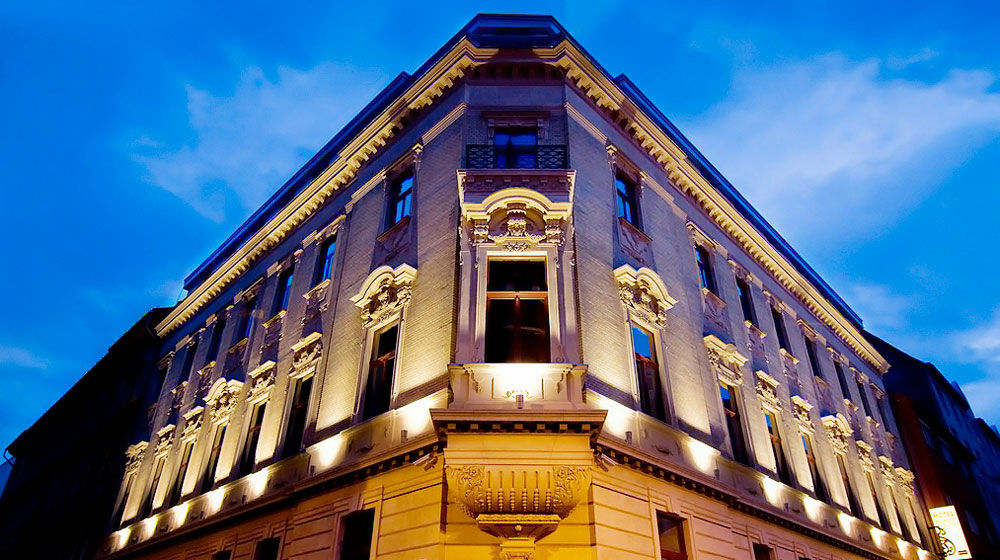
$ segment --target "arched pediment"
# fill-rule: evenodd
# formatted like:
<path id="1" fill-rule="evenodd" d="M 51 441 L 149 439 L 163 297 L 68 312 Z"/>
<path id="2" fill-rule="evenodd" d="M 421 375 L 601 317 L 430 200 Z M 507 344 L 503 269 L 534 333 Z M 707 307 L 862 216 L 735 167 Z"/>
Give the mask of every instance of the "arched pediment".
<path id="1" fill-rule="evenodd" d="M 403 263 L 394 268 L 384 265 L 373 270 L 366 279 L 358 293 L 350 298 L 354 304 L 362 310 L 362 321 L 365 327 L 373 326 L 382 322 L 389 316 L 399 312 L 407 305 L 410 299 L 413 283 L 417 275 L 417 269 L 407 264 Z"/>
<path id="2" fill-rule="evenodd" d="M 614 277 L 619 289 L 621 299 L 626 308 L 637 318 L 653 327 L 661 329 L 666 326 L 666 312 L 676 304 L 677 300 L 670 296 L 664 283 L 657 273 L 648 267 L 642 267 L 637 270 L 628 264 L 624 264 L 613 271 Z"/>
<path id="3" fill-rule="evenodd" d="M 212 386 L 206 398 L 206 403 L 208 404 L 214 422 L 218 422 L 227 419 L 237 404 L 239 396 L 244 384 L 240 381 L 234 379 L 230 380 L 219 378 Z"/>
<path id="4" fill-rule="evenodd" d="M 477 244 L 491 243 L 513 249 L 525 249 L 543 243 L 559 245 L 563 242 L 572 209 L 572 202 L 554 201 L 544 194 L 533 189 L 521 187 L 509 187 L 492 192 L 479 202 L 462 201 L 463 218 L 471 229 L 473 242 Z"/>

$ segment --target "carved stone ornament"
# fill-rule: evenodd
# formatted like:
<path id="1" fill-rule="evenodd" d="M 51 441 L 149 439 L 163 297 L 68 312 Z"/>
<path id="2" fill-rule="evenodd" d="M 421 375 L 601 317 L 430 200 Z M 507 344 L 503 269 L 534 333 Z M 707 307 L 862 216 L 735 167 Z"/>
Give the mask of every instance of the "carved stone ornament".
<path id="1" fill-rule="evenodd" d="M 725 333 L 725 336 L 729 336 L 730 330 L 729 318 L 725 302 L 718 296 L 706 288 L 702 288 L 703 308 L 707 322 L 718 332 Z"/>
<path id="2" fill-rule="evenodd" d="M 321 334 L 318 332 L 313 332 L 292 346 L 293 354 L 291 378 L 301 378 L 310 375 L 314 373 L 322 354 L 322 345 Z"/>
<path id="3" fill-rule="evenodd" d="M 382 266 L 377 268 L 369 274 L 358 294 L 352 297 L 351 301 L 360 309 L 363 326 L 369 328 L 379 325 L 394 315 L 401 314 L 410 301 L 413 283 L 417 275 L 417 270 L 404 262 L 394 269 L 387 266 Z"/>
<path id="4" fill-rule="evenodd" d="M 915 479 L 914 474 L 910 471 L 902 467 L 895 467 L 895 475 L 900 485 L 908 497 L 913 498 L 915 497 L 914 481 Z"/>
<path id="5" fill-rule="evenodd" d="M 710 366 L 714 375 L 722 382 L 737 387 L 743 383 L 743 367 L 749 359 L 740 353 L 733 344 L 728 344 L 713 335 L 706 335 L 704 341 L 708 354 Z"/>
<path id="6" fill-rule="evenodd" d="M 525 251 L 542 244 L 559 246 L 564 242 L 571 211 L 572 188 L 570 184 L 567 191 L 544 192 L 534 188 L 515 187 L 501 188 L 483 197 L 484 192 L 463 190 L 462 208 L 464 221 L 469 230 L 472 244 L 493 244 L 510 251 Z"/>
<path id="7" fill-rule="evenodd" d="M 862 440 L 856 440 L 856 445 L 859 457 L 859 462 L 863 469 L 870 472 L 875 472 L 875 467 L 874 461 L 872 458 L 872 454 L 873 446 Z"/>
<path id="8" fill-rule="evenodd" d="M 846 419 L 842 414 L 838 413 L 834 415 L 823 416 L 821 420 L 824 428 L 834 452 L 843 455 L 847 453 L 849 437 L 854 433 Z"/>
<path id="9" fill-rule="evenodd" d="M 172 445 L 174 437 L 175 424 L 168 424 L 157 430 L 157 443 L 155 447 L 154 455 L 159 456 L 167 453 Z"/>
<path id="10" fill-rule="evenodd" d="M 255 403 L 262 401 L 268 398 L 270 391 L 273 386 L 275 381 L 277 368 L 275 361 L 266 361 L 252 371 L 248 375 L 250 386 L 250 390 L 248 398 L 248 402 Z"/>
<path id="11" fill-rule="evenodd" d="M 213 360 L 198 371 L 198 380 L 197 397 L 203 399 L 207 394 L 211 383 L 216 362 Z"/>
<path id="12" fill-rule="evenodd" d="M 203 414 L 204 408 L 201 406 L 196 406 L 183 414 L 184 426 L 181 436 L 181 440 L 190 440 L 195 438 L 198 434 L 203 423 Z"/>
<path id="13" fill-rule="evenodd" d="M 142 441 L 129 446 L 125 452 L 126 458 L 126 472 L 132 472 L 138 469 L 144 458 L 145 452 L 149 444 L 147 441 Z"/>
<path id="14" fill-rule="evenodd" d="M 884 455 L 878 455 L 880 469 L 879 472 L 884 484 L 890 487 L 894 486 L 896 483 L 893 461 L 891 458 Z"/>
<path id="15" fill-rule="evenodd" d="M 792 395 L 791 399 L 793 415 L 798 423 L 800 428 L 810 432 L 814 431 L 814 426 L 810 414 L 811 409 L 813 408 L 812 404 L 802 397 L 798 395 Z"/>
<path id="16" fill-rule="evenodd" d="M 220 423 L 228 420 L 236 406 L 244 383 L 237 380 L 226 380 L 220 377 L 215 383 L 210 391 L 206 400 L 213 423 Z"/>
<path id="17" fill-rule="evenodd" d="M 327 296 L 330 280 L 326 278 L 303 295 L 306 300 L 306 309 L 300 322 L 304 325 L 327 310 L 328 306 Z"/>
<path id="18" fill-rule="evenodd" d="M 618 286 L 622 303 L 632 316 L 657 329 L 666 328 L 667 312 L 678 302 L 668 294 L 666 287 L 661 278 L 649 268 L 643 267 L 637 270 L 626 264 L 614 270 L 613 274 Z"/>
<path id="19" fill-rule="evenodd" d="M 763 371 L 757 371 L 755 387 L 757 395 L 763 408 L 781 412 L 782 409 L 780 401 L 776 391 L 778 385 L 778 381 Z"/>

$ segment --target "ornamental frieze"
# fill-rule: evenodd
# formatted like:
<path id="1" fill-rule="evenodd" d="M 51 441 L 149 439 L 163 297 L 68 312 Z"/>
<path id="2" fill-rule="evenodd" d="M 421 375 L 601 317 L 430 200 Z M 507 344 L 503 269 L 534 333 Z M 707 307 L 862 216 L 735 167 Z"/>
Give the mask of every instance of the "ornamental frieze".
<path id="1" fill-rule="evenodd" d="M 913 498 L 915 497 L 914 481 L 915 479 L 914 474 L 910 471 L 902 467 L 895 467 L 895 474 L 898 482 L 908 497 Z"/>
<path id="2" fill-rule="evenodd" d="M 181 438 L 183 441 L 194 439 L 200 430 L 203 423 L 203 415 L 202 413 L 204 409 L 202 406 L 196 406 L 183 414 L 184 423 L 184 427 L 182 431 Z"/>
<path id="3" fill-rule="evenodd" d="M 762 408 L 769 409 L 780 412 L 782 408 L 777 392 L 778 381 L 763 371 L 755 372 L 756 378 L 755 387 L 757 396 L 761 403 Z"/>
<path id="4" fill-rule="evenodd" d="M 616 269 L 613 273 L 619 288 L 619 292 L 622 303 L 632 316 L 654 328 L 661 329 L 666 328 L 667 312 L 678 302 L 668 294 L 665 285 L 657 274 L 645 266 L 637 270 L 626 264 Z"/>
<path id="5" fill-rule="evenodd" d="M 798 423 L 800 428 L 810 432 L 814 432 L 814 425 L 811 417 L 810 412 L 813 407 L 806 399 L 798 395 L 794 395 L 790 398 L 792 405 L 792 412 L 795 419 Z"/>
<path id="6" fill-rule="evenodd" d="M 167 453 L 172 445 L 174 437 L 175 424 L 167 424 L 157 431 L 157 443 L 155 447 L 154 455 L 159 456 Z"/>
<path id="7" fill-rule="evenodd" d="M 864 470 L 871 472 L 875 472 L 875 465 L 872 456 L 873 446 L 862 440 L 856 440 L 855 442 L 859 457 L 859 462 Z"/>
<path id="8" fill-rule="evenodd" d="M 322 354 L 322 345 L 321 334 L 318 332 L 314 332 L 302 339 L 293 346 L 292 372 L 290 377 L 299 378 L 312 374 L 315 370 Z"/>
<path id="9" fill-rule="evenodd" d="M 735 346 L 724 342 L 714 335 L 708 335 L 703 338 L 708 353 L 709 363 L 713 374 L 722 382 L 737 387 L 743 384 L 743 367 L 749 359 L 739 353 Z"/>
<path id="10" fill-rule="evenodd" d="M 305 311 L 301 320 L 301 324 L 305 325 L 310 321 L 314 319 L 328 309 L 327 297 L 328 289 L 330 283 L 330 279 L 325 279 L 307 292 L 303 296 L 306 301 L 306 306 Z"/>
<path id="11" fill-rule="evenodd" d="M 592 472 L 591 467 L 571 465 L 536 465 L 509 467 L 498 465 L 474 465 L 447 466 L 445 472 L 450 490 L 466 512 L 474 518 L 484 514 L 516 514 L 555 515 L 560 519 L 565 518 L 586 494 L 590 486 Z"/>
<path id="12" fill-rule="evenodd" d="M 894 470 L 893 460 L 891 458 L 884 455 L 879 455 L 878 457 L 880 469 L 879 472 L 884 484 L 890 487 L 895 486 L 896 482 L 896 478 Z"/>
<path id="13" fill-rule="evenodd" d="M 376 326 L 386 321 L 394 315 L 400 314 L 409 303 L 412 292 L 412 286 L 417 274 L 416 268 L 404 263 L 394 269 L 387 266 L 381 266 L 374 270 L 365 281 L 359 293 L 352 297 L 351 301 L 361 310 L 361 317 L 364 328 L 370 328 Z"/>

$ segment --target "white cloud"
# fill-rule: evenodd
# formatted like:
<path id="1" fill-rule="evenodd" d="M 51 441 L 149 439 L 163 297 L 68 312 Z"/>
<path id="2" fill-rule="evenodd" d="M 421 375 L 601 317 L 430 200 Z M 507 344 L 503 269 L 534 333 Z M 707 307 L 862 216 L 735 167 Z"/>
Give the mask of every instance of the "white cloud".
<path id="1" fill-rule="evenodd" d="M 836 53 L 813 59 L 736 73 L 732 95 L 687 127 L 694 142 L 779 229 L 797 239 L 806 237 L 844 240 L 854 235 L 860 236 L 892 222 L 899 213 L 921 201 L 933 187 L 935 180 L 944 176 L 1000 130 L 1000 94 L 989 91 L 997 77 L 986 71 L 954 70 L 935 83 L 884 78 L 885 64 L 877 60 L 854 62 Z"/>
<path id="2" fill-rule="evenodd" d="M 885 329 L 889 330 L 906 329 L 909 314 L 915 305 L 912 297 L 902 295 L 895 292 L 887 286 L 873 283 L 857 283 L 848 286 L 843 294 L 850 305 L 863 319 L 867 328 L 871 330 Z"/>
<path id="3" fill-rule="evenodd" d="M 977 364 L 985 374 L 982 378 L 961 384 L 962 389 L 975 413 L 979 414 L 991 422 L 1000 422 L 1000 307 L 994 311 L 990 320 L 958 333 L 953 338 L 957 361 Z"/>
<path id="4" fill-rule="evenodd" d="M 177 195 L 204 216 L 219 222 L 224 219 L 226 202 L 235 202 L 244 212 L 255 208 L 280 186 L 357 112 L 372 98 L 387 80 L 381 72 L 361 70 L 348 66 L 325 63 L 305 71 L 283 67 L 277 68 L 275 80 L 271 81 L 259 67 L 246 68 L 231 95 L 219 95 L 187 85 L 187 104 L 193 137 L 189 143 L 175 148 L 164 147 L 154 138 L 143 136 L 135 143 L 134 160 L 145 166 L 146 180 Z"/>
<path id="5" fill-rule="evenodd" d="M 35 369 L 46 369 L 48 365 L 48 361 L 38 357 L 28 350 L 20 348 L 0 345 L 0 364 L 6 364 Z"/>

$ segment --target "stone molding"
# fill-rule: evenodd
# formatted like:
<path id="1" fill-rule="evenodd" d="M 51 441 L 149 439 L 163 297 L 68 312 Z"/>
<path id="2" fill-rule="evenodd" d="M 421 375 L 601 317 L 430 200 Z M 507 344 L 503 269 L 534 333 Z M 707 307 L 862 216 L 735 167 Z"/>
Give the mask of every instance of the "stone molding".
<path id="1" fill-rule="evenodd" d="M 275 381 L 277 368 L 277 364 L 273 361 L 269 360 L 261 364 L 252 371 L 248 373 L 248 377 L 250 385 L 250 390 L 248 398 L 249 403 L 254 404 L 266 400 L 269 396 Z"/>
<path id="2" fill-rule="evenodd" d="M 759 370 L 755 372 L 756 379 L 755 384 L 756 393 L 761 404 L 763 410 L 767 411 L 769 409 L 777 412 L 781 412 L 783 407 L 777 394 L 778 380 L 772 377 L 765 372 Z"/>
<path id="3" fill-rule="evenodd" d="M 749 359 L 739 352 L 735 345 L 724 342 L 714 335 L 708 335 L 703 338 L 708 354 L 709 362 L 713 373 L 720 381 L 735 387 L 741 387 L 743 380 L 743 367 Z"/>
<path id="4" fill-rule="evenodd" d="M 500 189 L 491 183 L 472 190 L 478 184 L 471 181 L 482 173 L 478 170 L 459 170 L 461 204 L 463 219 L 471 233 L 471 240 L 475 245 L 492 244 L 513 251 L 525 251 L 541 244 L 560 246 L 564 242 L 572 210 L 572 183 L 575 173 L 571 171 L 546 172 L 562 179 L 560 188 L 542 188 L 540 183 L 525 181 L 501 183 Z M 538 174 L 531 174 L 518 178 L 537 178 Z M 505 172 L 518 170 L 501 170 Z M 536 170 L 520 170 L 527 172 Z"/>
<path id="5" fill-rule="evenodd" d="M 203 415 L 204 407 L 200 406 L 196 406 L 183 414 L 184 426 L 181 436 L 182 441 L 187 441 L 195 439 L 203 424 Z"/>
<path id="6" fill-rule="evenodd" d="M 385 322 L 391 317 L 402 313 L 403 309 L 409 304 L 412 292 L 412 286 L 418 271 L 413 267 L 404 263 L 394 269 L 386 265 L 380 266 L 370 273 L 358 293 L 350 298 L 361 311 L 361 317 L 364 328 L 370 328 Z"/>
<path id="7" fill-rule="evenodd" d="M 145 456 L 145 453 L 149 445 L 149 441 L 141 441 L 131 445 L 127 448 L 125 453 L 126 457 L 126 472 L 129 473 L 138 470 Z"/>
<path id="8" fill-rule="evenodd" d="M 293 355 L 292 360 L 292 370 L 289 376 L 294 379 L 305 378 L 315 373 L 317 367 L 322 354 L 322 337 L 320 332 L 313 332 L 303 338 L 292 346 Z"/>
<path id="9" fill-rule="evenodd" d="M 839 412 L 834 415 L 828 415 L 821 418 L 822 423 L 831 445 L 834 452 L 841 455 L 846 455 L 848 447 L 848 441 L 853 432 L 847 419 Z"/>
<path id="10" fill-rule="evenodd" d="M 173 443 L 175 426 L 174 424 L 167 424 L 156 431 L 157 438 L 157 442 L 155 447 L 154 456 L 160 457 L 159 456 L 167 454 Z"/>
<path id="11" fill-rule="evenodd" d="M 223 378 L 219 378 L 214 384 L 208 394 L 206 400 L 211 417 L 213 423 L 217 424 L 227 422 L 236 406 L 243 386 L 242 382 L 234 379 L 228 381 Z"/>
<path id="12" fill-rule="evenodd" d="M 637 270 L 630 265 L 624 264 L 613 271 L 613 275 L 618 286 L 621 301 L 631 316 L 639 319 L 650 326 L 661 330 L 666 327 L 667 311 L 677 303 L 676 299 L 670 296 L 664 283 L 657 273 L 646 267 L 642 267 Z"/>

